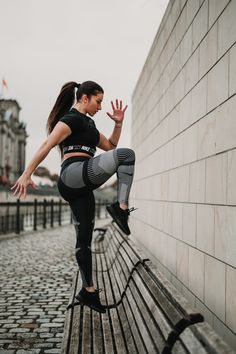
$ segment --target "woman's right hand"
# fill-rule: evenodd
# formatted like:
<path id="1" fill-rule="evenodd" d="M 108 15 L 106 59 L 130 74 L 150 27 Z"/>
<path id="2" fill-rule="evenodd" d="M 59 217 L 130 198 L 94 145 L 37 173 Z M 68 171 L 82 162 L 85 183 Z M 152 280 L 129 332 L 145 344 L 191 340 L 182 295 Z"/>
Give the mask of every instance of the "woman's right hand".
<path id="1" fill-rule="evenodd" d="M 31 185 L 34 189 L 38 189 L 37 185 L 35 184 L 31 178 L 31 176 L 29 176 L 25 173 L 23 173 L 18 179 L 11 189 L 11 190 L 15 190 L 14 191 L 13 195 L 18 197 L 19 198 L 23 197 L 24 200 L 26 197 L 28 185 L 29 186 Z"/>

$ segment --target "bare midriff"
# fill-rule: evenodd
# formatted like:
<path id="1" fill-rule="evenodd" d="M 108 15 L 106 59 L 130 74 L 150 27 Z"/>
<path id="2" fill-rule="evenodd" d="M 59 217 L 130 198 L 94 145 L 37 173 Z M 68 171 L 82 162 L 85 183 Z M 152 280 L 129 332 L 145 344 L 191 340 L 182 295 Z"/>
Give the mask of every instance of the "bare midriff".
<path id="1" fill-rule="evenodd" d="M 68 158 L 78 156 L 83 156 L 91 158 L 91 156 L 89 154 L 81 152 L 70 152 L 72 153 L 68 153 L 64 155 L 62 161 L 64 161 Z"/>

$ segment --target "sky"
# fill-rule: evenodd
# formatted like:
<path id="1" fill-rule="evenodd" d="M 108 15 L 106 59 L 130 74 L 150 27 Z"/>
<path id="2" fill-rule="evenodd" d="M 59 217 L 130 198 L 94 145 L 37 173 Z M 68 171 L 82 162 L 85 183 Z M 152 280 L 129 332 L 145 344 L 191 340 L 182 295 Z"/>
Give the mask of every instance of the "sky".
<path id="1" fill-rule="evenodd" d="M 93 117 L 97 127 L 102 133 L 109 137 L 112 131 L 114 123 L 105 113 L 111 111 L 111 100 L 122 99 L 124 104 L 128 104 L 119 147 L 130 147 L 132 106 L 131 101 L 132 94 L 168 4 L 168 0 L 40 0 L 0 0 L 0 37 L 1 41 L 0 64 L 0 78 L 6 80 L 8 87 L 2 93 L 5 99 L 16 99 L 21 107 L 20 120 L 26 123 L 28 135 L 26 149 L 26 165 L 30 161 L 36 151 L 46 138 L 46 124 L 48 116 L 63 84 L 69 81 L 76 81 L 80 83 L 87 80 L 97 81 L 104 88 L 104 97 L 102 110 Z M 51 173 L 59 173 L 61 161 L 58 150 L 54 148 L 40 165 L 48 168 Z"/>

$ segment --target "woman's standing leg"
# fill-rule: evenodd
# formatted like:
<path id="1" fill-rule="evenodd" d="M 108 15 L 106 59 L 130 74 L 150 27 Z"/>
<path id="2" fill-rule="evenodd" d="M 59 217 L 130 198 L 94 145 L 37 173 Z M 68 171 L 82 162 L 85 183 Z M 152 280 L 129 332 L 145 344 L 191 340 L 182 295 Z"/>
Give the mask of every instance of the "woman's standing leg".
<path id="1" fill-rule="evenodd" d="M 82 194 L 74 200 L 69 202 L 72 212 L 73 218 L 73 222 L 75 227 L 76 233 L 76 248 L 75 252 L 77 261 L 82 279 L 82 284 L 83 286 L 79 293 L 75 297 L 84 304 L 99 312 L 105 313 L 107 307 L 101 305 L 98 292 L 97 290 L 93 291 L 92 266 L 92 255 L 91 246 L 93 230 L 94 226 L 95 208 L 95 201 L 94 196 L 92 191 L 88 191 Z"/>
<path id="2" fill-rule="evenodd" d="M 73 223 L 75 227 L 76 235 L 76 247 L 75 252 L 76 258 L 80 271 L 82 277 L 83 287 L 93 287 L 92 270 L 92 257 L 91 246 L 93 230 L 94 226 L 95 208 L 95 201 L 94 196 L 92 191 L 88 191 L 75 199 L 75 200 L 69 202 L 72 211 Z"/>

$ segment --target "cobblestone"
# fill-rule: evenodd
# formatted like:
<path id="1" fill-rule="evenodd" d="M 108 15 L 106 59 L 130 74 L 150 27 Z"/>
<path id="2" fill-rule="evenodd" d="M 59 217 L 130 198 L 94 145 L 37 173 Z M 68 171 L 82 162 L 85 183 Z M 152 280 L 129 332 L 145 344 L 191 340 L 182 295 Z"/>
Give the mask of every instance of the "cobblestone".
<path id="1" fill-rule="evenodd" d="M 0 354 L 27 354 L 60 353 L 63 331 L 65 314 L 65 310 L 68 303 L 74 274 L 77 267 L 74 255 L 74 230 L 72 225 L 53 229 L 15 237 L 15 238 L 0 240 L 0 262 L 1 266 L 0 277 L 0 291 L 1 295 L 0 304 Z"/>
<path id="2" fill-rule="evenodd" d="M 77 267 L 74 255 L 74 249 L 75 239 L 74 230 L 72 225 L 62 226 L 63 227 L 17 236 L 13 238 L 0 239 L 0 263 L 1 267 L 0 274 L 0 354 L 60 354 L 61 348 L 66 310 L 71 292 L 71 288 L 73 277 Z M 104 225 L 104 221 L 101 221 L 95 225 L 98 227 Z"/>

